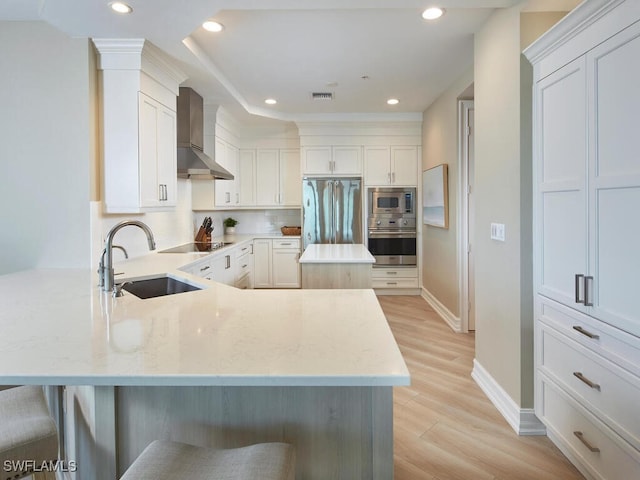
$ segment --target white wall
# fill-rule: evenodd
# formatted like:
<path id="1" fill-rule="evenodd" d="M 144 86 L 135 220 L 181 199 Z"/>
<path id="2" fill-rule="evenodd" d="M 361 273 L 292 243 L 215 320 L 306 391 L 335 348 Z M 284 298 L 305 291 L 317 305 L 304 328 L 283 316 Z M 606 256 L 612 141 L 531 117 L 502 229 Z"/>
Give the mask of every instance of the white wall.
<path id="1" fill-rule="evenodd" d="M 429 106 L 423 115 L 422 136 L 422 171 L 443 163 L 448 164 L 449 220 L 449 228 L 445 229 L 423 225 L 422 245 L 422 283 L 424 288 L 451 312 L 456 317 L 460 317 L 459 298 L 459 281 L 458 248 L 459 220 L 457 216 L 457 206 L 459 201 L 458 182 L 459 171 L 458 158 L 458 98 L 473 82 L 473 69 L 469 69 Z"/>
<path id="2" fill-rule="evenodd" d="M 475 191 L 476 211 L 475 232 L 476 360 L 521 408 L 533 407 L 533 327 L 531 243 L 531 71 L 523 62 L 521 41 L 535 39 L 554 24 L 563 14 L 530 13 L 522 15 L 521 6 L 496 11 L 476 35 L 474 75 L 476 133 L 475 138 Z M 490 225 L 493 221 L 506 225 L 506 242 L 490 240 Z"/>
<path id="3" fill-rule="evenodd" d="M 91 150 L 88 118 L 90 106 L 89 78 L 90 48 L 88 39 L 72 39 L 41 22 L 0 22 L 0 198 L 0 274 L 36 267 L 88 267 L 90 261 L 89 220 L 89 201 L 90 195 L 89 172 Z"/>

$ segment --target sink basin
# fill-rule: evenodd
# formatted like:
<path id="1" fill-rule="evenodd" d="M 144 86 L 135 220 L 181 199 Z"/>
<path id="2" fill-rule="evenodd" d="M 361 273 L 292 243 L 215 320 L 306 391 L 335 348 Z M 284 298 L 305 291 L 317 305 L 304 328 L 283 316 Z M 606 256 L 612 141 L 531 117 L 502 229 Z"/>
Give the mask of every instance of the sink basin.
<path id="1" fill-rule="evenodd" d="M 156 297 L 188 292 L 202 289 L 201 287 L 187 283 L 169 276 L 164 276 L 153 278 L 140 280 L 128 281 L 122 289 L 142 299 L 154 298 Z"/>

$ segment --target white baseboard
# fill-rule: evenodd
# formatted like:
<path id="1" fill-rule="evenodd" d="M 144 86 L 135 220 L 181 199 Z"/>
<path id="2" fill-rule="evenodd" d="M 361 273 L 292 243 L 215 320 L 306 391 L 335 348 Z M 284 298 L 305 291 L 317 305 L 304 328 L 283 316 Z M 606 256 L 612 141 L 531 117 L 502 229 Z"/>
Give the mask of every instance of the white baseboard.
<path id="1" fill-rule="evenodd" d="M 535 415 L 534 410 L 529 408 L 520 408 L 507 393 L 478 361 L 474 358 L 474 367 L 471 376 L 505 419 L 518 435 L 546 435 L 546 428 Z"/>
<path id="2" fill-rule="evenodd" d="M 425 299 L 427 302 L 450 327 L 454 331 L 458 333 L 462 332 L 461 319 L 453 314 L 450 310 L 441 303 L 436 297 L 423 287 L 422 288 L 421 293 L 421 297 Z"/>
<path id="3" fill-rule="evenodd" d="M 420 295 L 420 289 L 415 288 L 405 289 L 383 289 L 375 288 L 374 291 L 376 295 L 385 296 L 393 295 L 414 296 Z"/>

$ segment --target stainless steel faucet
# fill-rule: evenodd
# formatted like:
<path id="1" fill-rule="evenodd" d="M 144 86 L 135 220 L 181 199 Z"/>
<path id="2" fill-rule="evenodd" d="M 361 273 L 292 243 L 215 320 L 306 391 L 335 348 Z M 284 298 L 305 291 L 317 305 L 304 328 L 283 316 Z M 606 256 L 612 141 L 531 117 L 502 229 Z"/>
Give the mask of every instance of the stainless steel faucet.
<path id="1" fill-rule="evenodd" d="M 113 239 L 116 233 L 122 228 L 130 225 L 139 227 L 145 232 L 150 250 L 155 250 L 155 241 L 152 232 L 148 226 L 142 222 L 135 220 L 126 220 L 120 222 L 112 227 L 108 233 L 105 242 L 104 261 L 100 267 L 99 274 L 102 281 L 102 289 L 107 292 L 113 290 L 115 282 L 114 280 L 113 259 Z"/>
<path id="2" fill-rule="evenodd" d="M 101 255 L 98 272 L 99 276 L 99 287 L 103 287 L 103 273 L 104 263 L 106 248 L 104 248 Z M 112 245 L 112 249 L 119 249 L 123 252 L 125 259 L 129 258 L 127 250 L 123 246 L 117 245 Z M 113 276 L 117 275 L 115 272 Z"/>

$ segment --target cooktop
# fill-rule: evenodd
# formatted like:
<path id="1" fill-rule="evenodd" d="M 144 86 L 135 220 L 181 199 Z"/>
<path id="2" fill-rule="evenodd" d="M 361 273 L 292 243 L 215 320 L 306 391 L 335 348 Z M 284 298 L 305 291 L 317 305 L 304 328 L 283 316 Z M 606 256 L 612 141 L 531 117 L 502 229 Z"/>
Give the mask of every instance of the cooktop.
<path id="1" fill-rule="evenodd" d="M 193 242 L 191 243 L 185 244 L 159 251 L 158 253 L 196 253 L 200 252 L 205 253 L 211 252 L 232 244 L 234 242 L 213 242 L 209 243 L 203 242 Z"/>

